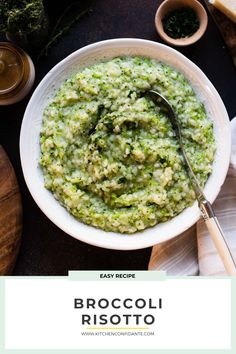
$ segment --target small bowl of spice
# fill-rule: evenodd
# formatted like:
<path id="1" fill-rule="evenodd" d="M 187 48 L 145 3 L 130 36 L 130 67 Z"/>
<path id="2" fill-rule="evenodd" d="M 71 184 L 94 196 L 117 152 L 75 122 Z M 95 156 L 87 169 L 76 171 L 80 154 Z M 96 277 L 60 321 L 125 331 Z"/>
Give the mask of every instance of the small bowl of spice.
<path id="1" fill-rule="evenodd" d="M 155 24 L 157 31 L 162 39 L 169 44 L 176 46 L 184 46 L 189 45 L 194 43 L 200 39 L 204 33 L 207 27 L 208 19 L 207 14 L 204 8 L 199 1 L 195 0 L 165 0 L 159 7 L 156 13 L 155 20 Z"/>

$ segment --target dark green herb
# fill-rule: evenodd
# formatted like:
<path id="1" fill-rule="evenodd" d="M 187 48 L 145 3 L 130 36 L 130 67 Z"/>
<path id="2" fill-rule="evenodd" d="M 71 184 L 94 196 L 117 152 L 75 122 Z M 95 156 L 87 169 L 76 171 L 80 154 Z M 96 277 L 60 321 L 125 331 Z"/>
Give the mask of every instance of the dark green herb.
<path id="1" fill-rule="evenodd" d="M 123 177 L 123 176 L 119 178 L 118 182 L 119 184 L 124 183 L 127 181 L 126 177 Z"/>
<path id="2" fill-rule="evenodd" d="M 64 19 L 68 13 L 72 10 L 73 10 L 73 7 L 77 5 L 81 1 L 75 1 L 67 6 L 65 10 L 62 14 L 57 21 L 55 26 L 52 30 L 49 36 L 49 40 L 48 41 L 41 50 L 38 55 L 38 58 L 40 58 L 48 55 L 48 51 L 55 42 L 59 39 L 66 33 L 70 30 L 72 26 L 76 23 L 85 15 L 91 12 L 92 11 L 90 7 L 86 7 L 84 10 L 80 10 L 78 13 L 76 10 L 75 15 L 71 20 L 65 23 L 64 24 Z"/>
<path id="3" fill-rule="evenodd" d="M 20 45 L 25 46 L 29 45 L 38 46 L 44 41 L 48 31 L 48 22 L 43 3 L 43 0 L 0 0 L 0 32 L 6 32 L 9 38 L 16 42 Z"/>
<path id="4" fill-rule="evenodd" d="M 40 0 L 0 0 L 0 32 L 6 33 L 8 39 L 14 42 L 20 46 L 28 50 L 32 50 L 37 56 L 39 58 L 48 54 L 48 50 L 60 38 L 77 22 L 86 14 L 92 10 L 88 6 L 84 9 L 78 8 L 75 6 L 82 4 L 82 0 L 77 0 L 69 3 L 57 20 L 53 28 L 49 26 L 49 21 L 46 11 L 46 1 Z M 69 2 L 65 1 L 65 5 Z"/>
<path id="5" fill-rule="evenodd" d="M 163 19 L 162 21 L 163 25 L 163 28 L 166 34 L 172 38 L 176 39 L 190 36 L 195 33 L 198 29 L 200 24 L 199 21 L 198 17 L 196 13 L 192 8 L 188 7 L 182 7 L 169 12 Z"/>

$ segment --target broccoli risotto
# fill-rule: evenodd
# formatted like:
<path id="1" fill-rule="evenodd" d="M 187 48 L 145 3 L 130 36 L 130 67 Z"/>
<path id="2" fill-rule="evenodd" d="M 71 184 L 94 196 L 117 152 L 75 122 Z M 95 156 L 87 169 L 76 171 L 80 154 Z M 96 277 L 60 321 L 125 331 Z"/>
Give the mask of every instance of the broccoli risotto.
<path id="1" fill-rule="evenodd" d="M 171 67 L 155 60 L 139 57 L 118 57 L 106 62 L 99 63 L 82 70 L 64 82 L 44 111 L 40 142 L 41 142 L 41 158 L 40 163 L 43 171 L 45 186 L 72 215 L 82 222 L 109 231 L 124 233 L 132 233 L 171 219 L 195 201 L 195 195 L 185 171 L 182 166 L 182 158 L 179 149 L 178 143 L 168 118 L 151 100 L 143 95 L 146 90 L 155 89 L 167 98 L 177 113 L 181 124 L 185 147 L 188 158 L 201 186 L 203 186 L 212 170 L 215 148 L 212 122 L 208 119 L 204 106 L 196 95 L 188 81 L 182 74 Z"/>

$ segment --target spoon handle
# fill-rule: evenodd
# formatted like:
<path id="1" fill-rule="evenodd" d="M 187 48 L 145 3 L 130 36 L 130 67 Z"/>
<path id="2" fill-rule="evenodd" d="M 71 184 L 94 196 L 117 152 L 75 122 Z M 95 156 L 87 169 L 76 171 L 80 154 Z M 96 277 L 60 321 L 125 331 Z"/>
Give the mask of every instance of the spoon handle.
<path id="1" fill-rule="evenodd" d="M 220 257 L 228 274 L 231 275 L 236 275 L 236 265 L 232 254 L 230 250 L 224 235 L 224 233 L 220 225 L 212 207 L 210 202 L 206 200 L 200 203 L 200 208 L 207 227 Z"/>
<path id="2" fill-rule="evenodd" d="M 174 130 L 180 146 L 180 152 L 183 158 L 183 165 L 189 177 L 197 199 L 200 208 L 207 227 L 217 250 L 225 267 L 225 268 L 229 275 L 236 275 L 236 265 L 227 243 L 225 239 L 224 234 L 216 217 L 213 209 L 210 202 L 206 198 L 198 181 L 193 171 L 189 160 L 185 150 L 182 135 L 181 127 L 179 123 L 177 114 L 167 99 L 158 92 L 153 90 L 151 90 L 145 93 L 163 110 L 166 115 L 168 112 L 168 117 Z"/>

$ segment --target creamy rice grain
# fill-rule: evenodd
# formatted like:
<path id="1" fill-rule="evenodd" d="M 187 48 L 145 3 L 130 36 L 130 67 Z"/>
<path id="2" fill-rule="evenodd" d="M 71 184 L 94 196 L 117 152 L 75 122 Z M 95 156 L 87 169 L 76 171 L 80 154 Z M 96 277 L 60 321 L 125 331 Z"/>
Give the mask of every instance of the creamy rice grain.
<path id="1" fill-rule="evenodd" d="M 40 164 L 44 175 L 45 187 L 50 190 L 62 205 L 81 222 L 109 231 L 124 233 L 133 233 L 171 219 L 194 202 L 195 196 L 188 178 L 182 166 L 178 143 L 169 120 L 152 101 L 142 95 L 144 91 L 151 89 L 157 90 L 169 100 L 177 113 L 182 127 L 185 148 L 193 169 L 202 187 L 205 183 L 212 170 L 215 148 L 212 122 L 208 118 L 203 105 L 184 76 L 174 69 L 158 61 L 139 57 L 120 57 L 84 69 L 63 83 L 53 99 L 45 109 L 41 134 L 41 157 Z"/>

